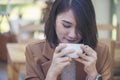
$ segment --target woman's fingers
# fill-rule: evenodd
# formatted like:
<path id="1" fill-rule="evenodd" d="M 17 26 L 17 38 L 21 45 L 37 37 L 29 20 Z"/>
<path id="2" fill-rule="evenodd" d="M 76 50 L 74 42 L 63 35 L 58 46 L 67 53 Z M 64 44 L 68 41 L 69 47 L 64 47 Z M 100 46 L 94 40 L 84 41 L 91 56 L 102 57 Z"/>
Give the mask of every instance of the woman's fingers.
<path id="1" fill-rule="evenodd" d="M 67 62 L 60 64 L 64 67 L 71 64 L 69 63 L 71 62 Z"/>
<path id="2" fill-rule="evenodd" d="M 64 44 L 60 44 L 60 45 L 56 47 L 55 52 L 55 53 L 59 53 L 62 49 L 66 47 L 66 45 Z"/>
<path id="3" fill-rule="evenodd" d="M 90 74 L 94 72 L 97 72 L 96 69 L 97 53 L 94 51 L 95 50 L 90 47 L 85 45 L 81 45 L 81 49 L 83 50 L 83 53 L 78 53 L 79 58 L 76 58 L 75 60 L 83 64 L 84 64 L 84 71 L 88 74 Z"/>
<path id="4" fill-rule="evenodd" d="M 69 54 L 71 54 L 75 51 L 73 50 L 68 50 L 70 51 L 61 52 L 57 55 L 60 57 L 67 56 Z"/>
<path id="5" fill-rule="evenodd" d="M 81 58 L 77 58 L 73 59 L 85 65 L 87 64 L 87 62 Z"/>
<path id="6" fill-rule="evenodd" d="M 89 58 L 86 54 L 80 53 L 76 54 L 80 57 L 78 58 L 81 58 L 85 60 L 86 61 L 90 60 L 89 59 Z"/>
<path id="7" fill-rule="evenodd" d="M 57 63 L 70 62 L 73 60 L 69 57 L 61 57 L 63 58 L 58 58 L 57 61 Z"/>
<path id="8" fill-rule="evenodd" d="M 61 45 L 57 46 L 54 53 L 55 53 L 56 57 L 63 57 L 74 52 L 74 50 L 62 51 L 62 49 L 63 49 L 68 45 L 63 44 L 59 44 Z"/>
<path id="9" fill-rule="evenodd" d="M 90 47 L 87 45 L 82 45 L 81 48 L 83 51 L 85 55 L 93 57 L 97 57 L 97 55 L 95 51 Z"/>

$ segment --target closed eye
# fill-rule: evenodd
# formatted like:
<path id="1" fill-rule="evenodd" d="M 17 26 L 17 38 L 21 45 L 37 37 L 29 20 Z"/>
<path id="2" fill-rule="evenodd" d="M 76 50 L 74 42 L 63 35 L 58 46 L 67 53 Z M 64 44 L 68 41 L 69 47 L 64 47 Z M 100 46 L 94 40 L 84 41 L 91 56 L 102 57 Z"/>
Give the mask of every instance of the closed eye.
<path id="1" fill-rule="evenodd" d="M 64 24 L 62 25 L 66 28 L 70 28 L 72 26 L 68 25 L 64 25 Z"/>

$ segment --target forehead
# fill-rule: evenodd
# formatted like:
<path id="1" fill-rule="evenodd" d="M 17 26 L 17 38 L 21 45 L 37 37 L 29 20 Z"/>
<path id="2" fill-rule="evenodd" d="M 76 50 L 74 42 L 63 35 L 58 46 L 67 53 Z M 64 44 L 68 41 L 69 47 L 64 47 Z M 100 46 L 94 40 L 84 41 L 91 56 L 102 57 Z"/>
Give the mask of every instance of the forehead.
<path id="1" fill-rule="evenodd" d="M 63 12 L 57 15 L 57 19 L 62 20 L 66 20 L 73 23 L 76 23 L 74 14 L 72 10 L 68 10 L 68 11 Z"/>

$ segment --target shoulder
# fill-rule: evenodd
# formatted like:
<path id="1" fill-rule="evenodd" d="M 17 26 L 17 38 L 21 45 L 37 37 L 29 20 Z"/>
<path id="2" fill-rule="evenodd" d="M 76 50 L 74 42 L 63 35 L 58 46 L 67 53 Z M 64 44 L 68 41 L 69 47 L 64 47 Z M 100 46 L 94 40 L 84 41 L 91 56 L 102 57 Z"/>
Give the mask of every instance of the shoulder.
<path id="1" fill-rule="evenodd" d="M 97 53 L 97 59 L 96 66 L 99 73 L 103 75 L 102 76 L 106 77 L 104 76 L 109 77 L 107 75 L 111 74 L 110 70 L 112 66 L 111 67 L 112 64 L 112 60 L 113 62 L 111 54 L 109 51 L 109 48 L 107 44 L 102 42 L 98 42 L 96 49 L 95 49 Z M 107 73 L 108 72 L 110 73 Z"/>
<path id="2" fill-rule="evenodd" d="M 40 40 L 38 41 L 32 42 L 28 44 L 27 43 L 26 49 L 26 53 L 25 51 L 26 55 L 31 55 L 35 57 L 42 57 L 43 49 L 46 43 L 46 40 Z"/>
<path id="3" fill-rule="evenodd" d="M 46 58 L 47 60 L 46 56 L 47 57 L 46 55 L 51 56 L 49 54 L 51 49 L 48 42 L 45 40 L 38 40 L 40 41 L 36 41 L 28 44 L 26 48 L 26 53 L 25 51 L 26 58 L 33 58 L 35 61 L 35 63 L 39 62 L 41 64 L 47 61 Z M 49 52 L 49 53 L 48 54 L 48 52 Z"/>
<path id="4" fill-rule="evenodd" d="M 97 54 L 98 61 L 101 61 L 99 62 L 103 61 L 103 62 L 110 56 L 112 55 L 109 53 L 109 48 L 107 44 L 106 46 L 106 44 L 102 42 L 98 42 L 97 46 L 95 50 Z"/>
<path id="5" fill-rule="evenodd" d="M 26 49 L 29 49 L 27 48 L 32 49 L 38 49 L 44 46 L 46 42 L 46 40 L 38 40 L 34 42 L 32 42 L 27 44 Z"/>
<path id="6" fill-rule="evenodd" d="M 106 46 L 106 44 L 102 42 L 98 42 L 97 47 L 95 49 L 98 54 L 103 54 L 107 51 L 109 51 L 109 48 L 107 44 Z"/>
<path id="7" fill-rule="evenodd" d="M 27 44 L 27 46 L 33 46 L 43 44 L 47 41 L 44 39 L 42 40 L 37 40 Z"/>
<path id="8" fill-rule="evenodd" d="M 47 61 L 45 57 L 43 55 L 43 48 L 46 43 L 46 40 L 41 40 L 33 42 L 32 42 L 27 45 L 25 54 L 26 60 L 26 73 L 27 71 L 26 75 L 26 79 L 30 79 L 33 80 L 33 77 L 35 80 L 39 80 L 42 79 L 43 80 L 44 78 L 44 73 L 42 69 L 45 69 L 42 67 L 42 63 Z"/>
<path id="9" fill-rule="evenodd" d="M 105 65 L 105 63 L 108 59 L 109 61 L 113 58 L 110 57 L 112 57 L 109 51 L 109 49 L 108 45 L 102 42 L 99 42 L 95 50 L 97 54 L 97 65 L 98 63 L 100 67 L 100 65 Z"/>

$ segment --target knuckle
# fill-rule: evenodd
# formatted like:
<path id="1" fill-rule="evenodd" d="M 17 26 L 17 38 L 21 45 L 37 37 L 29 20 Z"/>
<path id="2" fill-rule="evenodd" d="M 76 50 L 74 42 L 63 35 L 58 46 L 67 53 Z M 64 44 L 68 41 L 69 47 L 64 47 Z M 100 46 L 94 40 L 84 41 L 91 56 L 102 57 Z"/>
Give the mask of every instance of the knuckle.
<path id="1" fill-rule="evenodd" d="M 95 62 L 97 59 L 97 55 L 95 55 L 94 58 Z"/>
<path id="2" fill-rule="evenodd" d="M 97 60 L 97 56 L 95 56 L 95 60 Z"/>
<path id="3" fill-rule="evenodd" d="M 56 54 L 54 54 L 53 58 L 57 58 L 59 56 Z"/>
<path id="4" fill-rule="evenodd" d="M 54 60 L 56 61 L 55 62 L 58 64 L 60 61 L 60 59 L 58 58 Z"/>
<path id="5" fill-rule="evenodd" d="M 68 60 L 70 58 L 66 57 L 65 56 L 65 60 Z"/>
<path id="6" fill-rule="evenodd" d="M 58 45 L 55 49 L 56 52 L 59 48 L 59 47 Z"/>
<path id="7" fill-rule="evenodd" d="M 90 62 L 86 64 L 86 67 L 89 67 L 91 63 Z"/>

